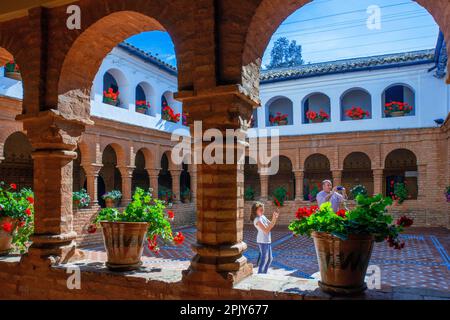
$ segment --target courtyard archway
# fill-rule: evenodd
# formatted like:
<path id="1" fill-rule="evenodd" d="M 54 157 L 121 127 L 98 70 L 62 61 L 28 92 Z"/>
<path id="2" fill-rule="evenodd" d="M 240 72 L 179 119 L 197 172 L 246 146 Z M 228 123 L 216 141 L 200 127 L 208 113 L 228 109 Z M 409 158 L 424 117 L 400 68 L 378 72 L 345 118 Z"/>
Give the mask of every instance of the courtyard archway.
<path id="1" fill-rule="evenodd" d="M 321 189 L 321 183 L 326 179 L 332 179 L 332 175 L 330 167 L 330 161 L 325 155 L 321 154 L 312 154 L 305 160 L 304 167 L 304 199 L 310 201 L 315 201 L 316 195 Z"/>
<path id="2" fill-rule="evenodd" d="M 353 152 L 344 159 L 342 177 L 342 182 L 343 186 L 347 189 L 347 193 L 350 198 L 352 198 L 352 195 L 349 191 L 354 187 L 360 185 L 364 186 L 367 191 L 368 196 L 374 194 L 373 182 L 373 175 L 371 167 L 371 161 L 367 154 L 360 152 Z"/>
<path id="3" fill-rule="evenodd" d="M 417 157 L 413 152 L 407 149 L 396 149 L 388 154 L 385 160 L 385 167 L 384 172 L 385 184 L 384 188 L 386 196 L 394 196 L 395 192 L 395 186 L 397 183 L 404 184 L 407 190 L 408 195 L 408 199 L 417 199 L 418 195 L 418 174 Z"/>

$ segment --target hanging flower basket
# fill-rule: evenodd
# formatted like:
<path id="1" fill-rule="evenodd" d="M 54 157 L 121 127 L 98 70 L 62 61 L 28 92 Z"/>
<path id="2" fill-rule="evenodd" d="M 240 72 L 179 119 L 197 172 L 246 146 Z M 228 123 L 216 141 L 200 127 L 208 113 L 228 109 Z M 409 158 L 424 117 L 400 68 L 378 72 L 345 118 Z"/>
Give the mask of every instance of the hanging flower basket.
<path id="1" fill-rule="evenodd" d="M 18 65 L 15 61 L 11 61 L 7 63 L 6 63 L 4 67 L 4 76 L 8 78 L 16 80 L 21 81 L 22 79 L 19 66 Z"/>

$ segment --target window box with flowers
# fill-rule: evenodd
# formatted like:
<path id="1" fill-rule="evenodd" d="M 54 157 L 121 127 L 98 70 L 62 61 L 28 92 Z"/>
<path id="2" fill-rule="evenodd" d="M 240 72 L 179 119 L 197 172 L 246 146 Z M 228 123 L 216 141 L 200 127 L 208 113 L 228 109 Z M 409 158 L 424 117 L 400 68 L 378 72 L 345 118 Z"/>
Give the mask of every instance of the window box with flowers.
<path id="1" fill-rule="evenodd" d="M 319 287 L 324 291 L 333 294 L 355 294 L 365 291 L 367 287 L 364 281 L 374 242 L 381 242 L 386 241 L 390 247 L 399 250 L 405 247 L 405 243 L 399 241 L 399 235 L 405 228 L 413 225 L 413 220 L 403 216 L 394 223 L 392 216 L 387 213 L 386 207 L 392 204 L 392 199 L 379 196 L 369 197 L 361 194 L 356 197 L 356 207 L 349 211 L 341 210 L 335 213 L 332 208 L 330 203 L 325 203 L 319 208 L 315 206 L 308 208 L 299 208 L 296 214 L 297 219 L 291 222 L 289 229 L 296 235 L 305 235 L 313 237 L 321 276 Z"/>
<path id="2" fill-rule="evenodd" d="M 353 106 L 352 108 L 345 111 L 346 116 L 352 119 L 353 120 L 361 120 L 370 117 L 370 113 L 367 111 L 358 106 Z"/>
<path id="3" fill-rule="evenodd" d="M 322 109 L 321 108 L 319 112 L 317 112 L 310 110 L 306 112 L 306 118 L 308 119 L 309 123 L 319 123 L 326 122 L 330 120 L 330 115 L 327 113 Z"/>
<path id="4" fill-rule="evenodd" d="M 4 66 L 4 76 L 8 78 L 16 80 L 21 81 L 22 79 L 19 66 L 15 61 L 8 61 Z"/>
<path id="5" fill-rule="evenodd" d="M 151 108 L 150 103 L 145 100 L 137 100 L 135 104 L 136 106 L 136 112 L 143 114 L 147 114 L 147 111 Z"/>
<path id="6" fill-rule="evenodd" d="M 17 185 L 13 183 L 8 185 L 3 182 L 0 182 L 0 256 L 8 254 L 11 250 L 16 250 L 22 253 L 26 251 L 29 244 L 29 238 L 33 231 L 34 199 L 33 192 L 28 189 L 17 190 Z"/>
<path id="7" fill-rule="evenodd" d="M 106 265 L 110 270 L 120 271 L 137 270 L 142 264 L 141 259 L 144 247 L 145 240 L 147 237 L 148 249 L 155 253 L 159 252 L 158 237 L 165 243 L 170 242 L 180 246 L 184 241 L 184 236 L 180 231 L 173 235 L 171 224 L 174 218 L 174 213 L 168 209 L 167 213 L 165 203 L 152 197 L 151 193 L 142 189 L 137 188 L 133 196 L 132 202 L 121 213 L 118 209 L 112 208 L 106 208 L 100 211 L 94 220 L 94 224 L 89 227 L 89 233 L 96 233 L 98 226 L 102 227 L 104 242 L 107 254 L 107 260 Z"/>
<path id="8" fill-rule="evenodd" d="M 103 92 L 103 101 L 106 105 L 107 104 L 114 106 L 118 106 L 119 104 L 119 97 L 120 93 L 118 90 L 116 91 L 115 92 L 113 88 L 109 88 L 108 90 Z"/>
<path id="9" fill-rule="evenodd" d="M 277 112 L 275 116 L 271 115 L 269 117 L 269 121 L 272 126 L 284 126 L 288 124 L 288 114 L 282 114 L 281 112 Z"/>
<path id="10" fill-rule="evenodd" d="M 385 110 L 384 112 L 387 117 L 401 117 L 409 114 L 413 111 L 413 107 L 408 104 L 408 103 L 404 102 L 392 101 L 393 102 L 386 103 L 385 106 Z"/>
<path id="11" fill-rule="evenodd" d="M 112 208 L 116 207 L 118 203 L 122 197 L 122 195 L 121 191 L 117 190 L 113 190 L 109 192 L 108 192 L 102 196 L 103 199 L 107 208 Z"/>
<path id="12" fill-rule="evenodd" d="M 89 195 L 85 189 L 81 189 L 80 191 L 74 192 L 73 193 L 73 201 L 74 207 L 79 208 L 85 208 L 89 206 L 91 200 Z"/>
<path id="13" fill-rule="evenodd" d="M 178 123 L 180 120 L 180 113 L 175 113 L 173 109 L 169 106 L 168 105 L 164 107 L 162 111 L 162 119 L 171 122 Z"/>

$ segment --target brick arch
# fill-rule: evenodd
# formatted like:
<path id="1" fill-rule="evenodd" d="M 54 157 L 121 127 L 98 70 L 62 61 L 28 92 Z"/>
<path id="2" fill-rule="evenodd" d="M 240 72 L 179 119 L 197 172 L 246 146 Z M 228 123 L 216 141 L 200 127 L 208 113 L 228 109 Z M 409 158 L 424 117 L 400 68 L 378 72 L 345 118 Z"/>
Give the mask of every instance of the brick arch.
<path id="1" fill-rule="evenodd" d="M 417 165 L 422 165 L 427 164 L 425 160 L 426 158 L 426 154 L 424 154 L 423 149 L 418 146 L 410 144 L 395 144 L 391 145 L 387 145 L 383 146 L 381 157 L 381 163 L 384 168 L 387 157 L 394 151 L 403 149 L 413 153 L 415 156 L 417 161 Z"/>
<path id="2" fill-rule="evenodd" d="M 138 149 L 137 148 L 136 155 L 140 150 L 144 156 L 145 162 L 145 168 L 148 169 L 154 169 L 156 168 L 155 163 L 155 159 L 154 152 L 148 148 L 146 147 L 142 147 Z M 132 165 L 136 165 L 135 163 Z M 136 158 L 135 161 L 136 163 Z"/>
<path id="3" fill-rule="evenodd" d="M 126 155 L 125 150 L 120 144 L 116 143 L 108 143 L 110 144 L 105 144 L 101 150 L 101 152 L 102 156 L 103 156 L 105 149 L 109 146 L 113 149 L 116 155 L 117 165 L 117 167 L 126 166 Z"/>
<path id="4" fill-rule="evenodd" d="M 191 87 L 190 72 L 185 72 L 191 64 L 190 54 L 185 39 L 190 27 L 181 27 L 175 19 L 180 19 L 181 10 L 176 10 L 176 0 L 163 2 L 155 0 L 137 1 L 124 1 L 108 0 L 106 1 L 80 1 L 81 12 L 94 12 L 94 17 L 85 16 L 83 22 L 89 26 L 75 36 L 63 31 L 65 37 L 69 37 L 71 42 L 60 40 L 66 46 L 60 49 L 65 55 L 61 64 L 57 82 L 54 87 L 58 93 L 58 109 L 67 115 L 78 118 L 88 119 L 90 110 L 89 98 L 92 82 L 105 56 L 119 43 L 133 35 L 143 32 L 157 30 L 166 31 L 171 35 L 175 45 L 177 57 L 179 74 L 179 86 L 182 88 Z M 96 2 L 95 9 L 92 3 Z M 184 13 L 183 20 L 187 19 Z M 85 63 L 86 59 L 90 63 Z"/>
<path id="5" fill-rule="evenodd" d="M 242 57 L 240 75 L 240 81 L 247 90 L 248 94 L 253 97 L 257 97 L 259 92 L 259 78 L 262 59 L 265 50 L 272 36 L 283 21 L 290 15 L 312 0 L 254 0 L 252 4 L 253 15 L 242 17 L 243 20 L 242 24 L 246 23 L 245 38 L 242 49 Z M 443 33 L 448 44 L 450 40 L 450 22 L 446 17 L 450 9 L 450 3 L 446 0 L 416 0 L 416 2 L 427 10 L 433 17 Z M 237 71 L 237 68 L 233 68 L 229 65 L 229 70 Z M 446 49 L 450 52 L 450 47 Z"/>
<path id="6" fill-rule="evenodd" d="M 379 161 L 377 158 L 377 154 L 372 146 L 366 146 L 368 147 L 357 148 L 345 150 L 339 150 L 339 168 L 342 169 L 344 168 L 344 164 L 346 159 L 353 154 L 358 153 L 364 154 L 364 155 L 368 157 L 371 165 L 371 168 L 376 168 Z"/>

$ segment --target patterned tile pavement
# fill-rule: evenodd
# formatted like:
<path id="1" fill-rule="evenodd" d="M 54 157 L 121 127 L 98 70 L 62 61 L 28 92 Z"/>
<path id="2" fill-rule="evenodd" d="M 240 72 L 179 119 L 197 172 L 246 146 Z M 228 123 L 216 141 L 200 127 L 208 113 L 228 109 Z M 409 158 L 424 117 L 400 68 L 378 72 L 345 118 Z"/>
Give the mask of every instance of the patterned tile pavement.
<path id="1" fill-rule="evenodd" d="M 433 289 L 450 292 L 450 258 L 449 254 L 450 236 L 450 231 L 446 229 L 434 228 L 411 228 L 402 237 L 406 244 L 406 248 L 401 251 L 391 249 L 384 243 L 379 243 L 375 245 L 370 265 L 377 265 L 381 271 L 382 286 L 403 287 L 422 289 Z M 293 237 L 286 228 L 279 228 L 272 231 L 274 261 L 269 273 L 281 274 L 310 279 L 315 278 L 319 271 L 313 243 L 311 239 L 304 237 Z M 185 234 L 186 242 L 182 247 L 168 246 L 162 246 L 161 251 L 157 256 L 146 250 L 143 258 L 145 265 L 152 265 L 172 269 L 186 269 L 193 254 L 190 248 L 196 237 L 194 226 L 180 229 Z M 248 249 L 245 254 L 251 263 L 256 264 L 258 253 L 256 241 L 256 230 L 251 226 L 246 226 L 244 230 L 244 239 L 248 245 Z M 103 246 L 98 247 L 83 248 L 89 260 L 105 261 L 106 257 Z"/>

